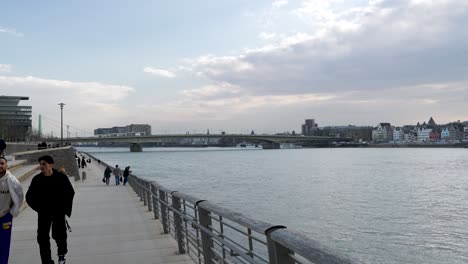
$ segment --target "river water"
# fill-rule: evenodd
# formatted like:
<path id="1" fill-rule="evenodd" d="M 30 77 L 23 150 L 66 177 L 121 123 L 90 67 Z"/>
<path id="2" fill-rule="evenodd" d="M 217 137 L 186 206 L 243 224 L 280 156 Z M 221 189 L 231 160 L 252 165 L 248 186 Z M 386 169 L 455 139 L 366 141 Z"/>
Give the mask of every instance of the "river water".
<path id="1" fill-rule="evenodd" d="M 121 167 L 129 165 L 134 174 L 155 180 L 167 188 L 196 196 L 240 212 L 257 219 L 285 225 L 289 228 L 303 232 L 310 237 L 366 263 L 428 263 L 432 264 L 449 263 L 454 264 L 468 263 L 468 149 L 306 149 L 250 150 L 213 148 L 199 149 L 171 148 L 147 148 L 141 153 L 130 153 L 128 148 L 80 148 L 109 163 Z"/>

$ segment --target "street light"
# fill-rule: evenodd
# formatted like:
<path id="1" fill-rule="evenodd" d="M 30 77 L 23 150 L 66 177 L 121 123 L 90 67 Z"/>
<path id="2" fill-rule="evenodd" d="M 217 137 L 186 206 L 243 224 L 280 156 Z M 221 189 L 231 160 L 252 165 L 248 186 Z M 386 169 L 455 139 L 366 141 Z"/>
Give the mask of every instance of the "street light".
<path id="1" fill-rule="evenodd" d="M 61 147 L 63 147 L 63 106 L 66 104 L 62 103 L 57 104 L 60 106 L 61 112 L 61 142 L 60 140 L 61 144 Z"/>

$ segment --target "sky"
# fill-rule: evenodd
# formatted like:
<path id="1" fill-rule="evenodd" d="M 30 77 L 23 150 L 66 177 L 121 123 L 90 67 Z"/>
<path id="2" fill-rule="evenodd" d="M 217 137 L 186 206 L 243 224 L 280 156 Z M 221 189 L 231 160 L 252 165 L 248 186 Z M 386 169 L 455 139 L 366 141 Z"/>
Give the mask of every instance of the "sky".
<path id="1" fill-rule="evenodd" d="M 21 104 L 33 106 L 33 127 L 37 127 L 39 113 L 43 116 L 43 131 L 58 133 L 60 116 L 59 103 L 65 103 L 64 123 L 70 125 L 72 135 L 90 135 L 95 128 L 147 123 L 152 126 L 153 134 L 194 132 L 231 133 L 274 133 L 294 130 L 299 131 L 304 119 L 315 118 L 319 126 L 338 125 L 375 125 L 380 122 L 402 125 L 426 121 L 432 116 L 437 124 L 468 119 L 468 1 L 450 0 L 270 0 L 162 1 L 150 0 L 128 1 L 121 0 L 31 1 L 0 1 L 0 95 L 28 96 L 30 100 Z"/>

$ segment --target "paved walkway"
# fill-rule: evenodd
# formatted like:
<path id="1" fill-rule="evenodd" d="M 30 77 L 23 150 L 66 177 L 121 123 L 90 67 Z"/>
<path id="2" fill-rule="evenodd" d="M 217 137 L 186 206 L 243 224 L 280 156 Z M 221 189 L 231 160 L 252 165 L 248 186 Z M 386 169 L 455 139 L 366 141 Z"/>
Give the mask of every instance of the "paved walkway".
<path id="1" fill-rule="evenodd" d="M 154 219 L 152 212 L 148 212 L 130 186 L 119 186 L 111 185 L 107 186 L 101 182 L 104 168 L 100 168 L 95 164 L 90 164 L 85 170 L 88 176 L 86 181 L 74 183 L 76 192 L 72 217 L 70 222 L 73 232 L 69 233 L 68 244 L 67 264 L 128 264 L 132 263 L 175 264 L 194 264 L 188 256 L 178 254 L 175 240 L 168 235 L 162 234 L 162 229 L 159 222 Z M 27 207 L 13 223 L 13 238 L 10 257 L 10 264 L 40 263 L 39 250 L 36 240 L 37 214 Z M 55 243 L 51 238 L 52 252 L 56 259 L 56 250 Z"/>

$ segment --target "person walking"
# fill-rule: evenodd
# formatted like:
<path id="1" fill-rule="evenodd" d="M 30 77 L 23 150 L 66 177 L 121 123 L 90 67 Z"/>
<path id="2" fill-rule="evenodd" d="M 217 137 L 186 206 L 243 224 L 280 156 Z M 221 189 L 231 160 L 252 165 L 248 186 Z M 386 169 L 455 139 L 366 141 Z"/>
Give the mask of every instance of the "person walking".
<path id="1" fill-rule="evenodd" d="M 104 176 L 106 185 L 109 185 L 111 175 L 112 171 L 111 167 L 109 166 L 108 165 L 104 172 Z"/>
<path id="2" fill-rule="evenodd" d="M 38 220 L 37 239 L 39 246 L 42 264 L 51 264 L 55 263 L 52 259 L 51 254 L 49 231 L 52 227 L 52 238 L 56 241 L 58 250 L 58 264 L 65 264 L 65 256 L 68 252 L 67 243 L 67 228 L 68 224 L 66 220 L 66 216 L 71 217 L 74 196 L 75 192 L 67 176 L 53 168 L 54 160 L 50 155 L 39 157 L 38 161 L 40 166 L 41 173 L 35 176 L 32 180 L 29 188 L 26 194 L 26 201 L 31 208 L 38 213 Z"/>
<path id="3" fill-rule="evenodd" d="M 131 172 L 130 170 L 130 166 L 128 166 L 124 169 L 123 176 L 123 185 L 125 186 L 128 180 L 128 176 L 129 176 Z"/>
<path id="4" fill-rule="evenodd" d="M 87 167 L 86 160 L 84 156 L 83 156 L 81 160 L 81 167 L 83 168 Z"/>
<path id="5" fill-rule="evenodd" d="M 81 161 L 80 157 L 77 158 L 78 168 L 81 168 Z"/>
<path id="6" fill-rule="evenodd" d="M 122 171 L 118 166 L 117 164 L 114 170 L 113 171 L 113 175 L 114 173 L 116 185 L 119 185 L 120 183 L 120 177 L 122 177 Z"/>
<path id="7" fill-rule="evenodd" d="M 13 217 L 18 215 L 24 200 L 24 196 L 22 186 L 15 176 L 12 175 L 8 169 L 7 161 L 4 157 L 0 157 L 0 264 L 8 264 L 10 249 Z"/>

